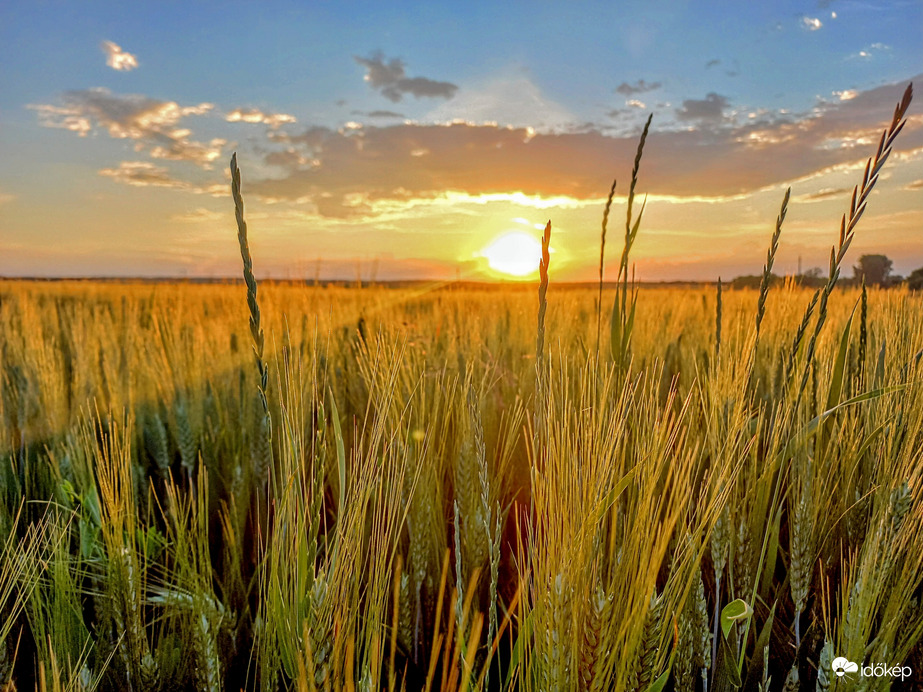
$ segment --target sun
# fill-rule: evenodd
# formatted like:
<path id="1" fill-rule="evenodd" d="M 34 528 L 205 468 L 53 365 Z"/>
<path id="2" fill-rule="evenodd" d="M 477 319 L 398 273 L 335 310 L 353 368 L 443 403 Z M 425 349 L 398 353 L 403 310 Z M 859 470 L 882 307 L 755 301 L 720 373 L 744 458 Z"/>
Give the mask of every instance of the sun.
<path id="1" fill-rule="evenodd" d="M 534 273 L 538 270 L 541 257 L 541 242 L 531 234 L 521 231 L 509 231 L 498 236 L 489 244 L 480 251 L 479 256 L 486 258 L 490 268 L 503 274 L 516 277 L 524 277 Z"/>

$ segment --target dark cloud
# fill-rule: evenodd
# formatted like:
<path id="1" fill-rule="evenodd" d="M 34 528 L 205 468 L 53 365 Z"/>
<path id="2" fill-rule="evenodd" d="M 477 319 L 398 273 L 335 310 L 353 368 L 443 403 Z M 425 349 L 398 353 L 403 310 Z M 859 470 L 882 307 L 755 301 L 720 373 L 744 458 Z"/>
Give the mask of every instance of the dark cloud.
<path id="1" fill-rule="evenodd" d="M 726 97 L 710 91 L 702 100 L 690 99 L 684 100 L 681 108 L 676 109 L 676 117 L 682 121 L 694 121 L 703 124 L 719 124 L 725 119 L 724 110 L 730 105 Z"/>
<path id="2" fill-rule="evenodd" d="M 710 59 L 705 65 L 705 69 L 709 69 L 718 65 L 721 63 L 720 59 Z"/>
<path id="3" fill-rule="evenodd" d="M 405 64 L 400 58 L 393 58 L 387 61 L 381 52 L 377 52 L 368 58 L 353 56 L 356 62 L 366 68 L 367 72 L 365 78 L 371 87 L 393 102 L 400 102 L 405 94 L 409 94 L 417 98 L 442 98 L 449 99 L 453 97 L 458 89 L 457 85 L 447 82 L 436 81 L 422 77 L 406 77 Z"/>
<path id="4" fill-rule="evenodd" d="M 373 118 L 400 118 L 402 119 L 406 117 L 404 114 L 388 110 L 374 110 L 368 112 L 355 110 L 351 112 L 354 115 L 360 115 Z"/>
<path id="5" fill-rule="evenodd" d="M 639 79 L 636 83 L 632 84 L 625 82 L 622 83 L 614 90 L 618 93 L 626 97 L 659 89 L 662 86 L 661 82 L 646 83 L 644 79 Z"/>

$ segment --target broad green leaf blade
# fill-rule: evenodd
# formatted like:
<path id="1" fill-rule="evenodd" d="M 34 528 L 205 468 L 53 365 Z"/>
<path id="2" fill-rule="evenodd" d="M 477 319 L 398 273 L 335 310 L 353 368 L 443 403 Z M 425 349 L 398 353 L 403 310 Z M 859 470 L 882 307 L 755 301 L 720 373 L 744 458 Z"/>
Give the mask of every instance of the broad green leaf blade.
<path id="1" fill-rule="evenodd" d="M 732 692 L 740 688 L 742 683 L 736 661 L 736 657 L 726 636 L 722 631 L 718 649 L 717 658 L 714 664 L 714 678 L 710 692 Z"/>
<path id="2" fill-rule="evenodd" d="M 841 336 L 838 351 L 833 367 L 826 405 L 826 410 L 831 410 L 838 404 L 842 392 L 846 361 L 848 354 L 848 350 L 851 327 L 855 313 L 856 305 L 853 310 L 845 326 Z"/>
<path id="3" fill-rule="evenodd" d="M 669 679 L 671 672 L 671 665 L 644 691 L 647 692 L 661 692 L 664 688 Z"/>
<path id="4" fill-rule="evenodd" d="M 724 607 L 721 612 L 721 626 L 724 636 L 727 637 L 732 626 L 737 622 L 744 622 L 753 614 L 753 610 L 746 602 L 741 599 L 736 599 Z"/>

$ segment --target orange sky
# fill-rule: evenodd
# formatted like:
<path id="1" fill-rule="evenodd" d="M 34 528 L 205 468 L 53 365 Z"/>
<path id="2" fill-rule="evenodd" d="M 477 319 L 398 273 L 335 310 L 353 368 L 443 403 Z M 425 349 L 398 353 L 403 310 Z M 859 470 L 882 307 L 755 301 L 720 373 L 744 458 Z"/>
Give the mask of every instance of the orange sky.
<path id="1" fill-rule="evenodd" d="M 881 9 L 871 14 L 837 3 L 811 14 L 749 9 L 734 17 L 720 17 L 729 42 L 716 48 L 714 29 L 687 23 L 707 10 L 661 3 L 627 6 L 623 31 L 610 42 L 586 13 L 567 15 L 571 27 L 549 51 L 519 35 L 504 42 L 503 26 L 523 20 L 538 36 L 556 21 L 548 10 L 531 17 L 486 6 L 461 18 L 430 8 L 431 26 L 461 22 L 480 27 L 483 52 L 475 55 L 460 36 L 433 41 L 397 7 L 377 15 L 380 27 L 367 26 L 345 14 L 308 11 L 250 20 L 254 30 L 237 63 L 228 63 L 220 32 L 207 33 L 192 46 L 190 20 L 143 4 L 108 15 L 78 15 L 51 20 L 24 3 L 13 3 L 7 12 L 0 57 L 11 69 L 0 87 L 0 276 L 235 276 L 240 272 L 226 162 L 238 150 L 257 276 L 386 279 L 490 279 L 504 275 L 488 268 L 488 246 L 514 230 L 537 238 L 547 219 L 552 221 L 552 278 L 593 281 L 597 275 L 601 215 L 610 183 L 618 179 L 607 244 L 607 276 L 615 275 L 625 223 L 625 197 L 642 122 L 654 112 L 637 190 L 649 200 L 633 257 L 640 280 L 713 279 L 759 272 L 784 189 L 793 188 L 776 267 L 782 274 L 825 264 L 849 195 L 908 81 L 922 82 L 917 31 L 892 35 L 921 9 L 912 3 L 903 19 Z M 901 274 L 923 265 L 923 117 L 916 101 L 857 232 L 847 263 L 866 253 L 886 252 Z M 224 21 L 198 7 L 198 23 Z"/>

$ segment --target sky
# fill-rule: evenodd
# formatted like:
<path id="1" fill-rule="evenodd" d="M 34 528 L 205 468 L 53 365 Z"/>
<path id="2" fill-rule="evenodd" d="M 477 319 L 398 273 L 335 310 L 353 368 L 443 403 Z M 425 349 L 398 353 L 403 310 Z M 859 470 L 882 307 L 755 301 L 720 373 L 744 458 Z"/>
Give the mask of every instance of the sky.
<path id="1" fill-rule="evenodd" d="M 923 91 L 923 0 L 812 0 L 808 2 L 428 2 L 66 2 L 5 0 L 0 6 L 0 276 L 227 277 L 241 273 L 227 163 L 237 151 L 257 277 L 384 280 L 534 279 L 541 230 L 552 221 L 550 277 L 563 282 L 597 279 L 602 214 L 612 180 L 617 180 L 606 244 L 606 278 L 615 279 L 625 230 L 626 198 L 640 132 L 652 115 L 639 173 L 636 210 L 646 195 L 644 215 L 631 260 L 641 281 L 718 279 L 760 272 L 784 192 L 793 189 L 776 264 L 777 274 L 825 266 L 849 197 L 908 83 Z M 911 105 L 907 121 L 856 232 L 844 276 L 863 254 L 886 253 L 902 275 L 923 264 L 923 93 Z"/>

